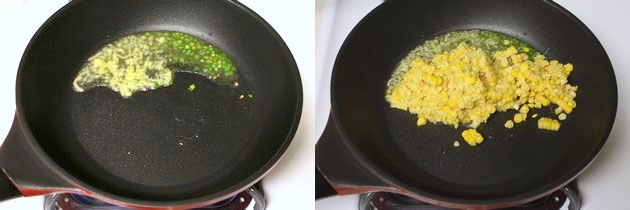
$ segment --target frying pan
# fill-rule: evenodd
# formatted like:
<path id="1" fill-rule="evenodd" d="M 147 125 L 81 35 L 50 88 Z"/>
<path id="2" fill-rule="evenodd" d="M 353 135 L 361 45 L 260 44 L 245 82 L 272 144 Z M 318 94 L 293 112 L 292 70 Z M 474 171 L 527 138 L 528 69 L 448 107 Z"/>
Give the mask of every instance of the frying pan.
<path id="1" fill-rule="evenodd" d="M 0 182 L 0 199 L 7 199 L 21 194 L 27 196 L 59 192 L 80 193 L 116 204 L 137 208 L 158 208 L 181 209 L 198 207 L 217 202 L 236 194 L 260 180 L 280 158 L 291 141 L 299 121 L 302 103 L 301 83 L 295 61 L 279 35 L 260 17 L 240 3 L 234 1 L 162 0 L 118 0 L 102 1 L 76 0 L 63 7 L 44 23 L 31 40 L 23 55 L 18 72 L 16 90 L 17 109 L 14 123 L 0 151 L 0 165 L 4 173 Z M 144 31 L 177 31 L 187 33 L 210 42 L 230 56 L 237 67 L 240 80 L 239 88 L 217 84 L 199 75 L 187 73 L 176 73 L 173 85 L 152 91 L 138 92 L 126 100 L 109 88 L 100 87 L 81 93 L 72 91 L 72 82 L 85 60 L 107 43 L 124 36 Z M 253 94 L 252 98 L 239 99 L 240 95 Z M 192 92 L 185 89 L 195 83 L 196 89 Z"/>
<path id="2" fill-rule="evenodd" d="M 333 194 L 347 194 L 383 191 L 399 193 L 430 203 L 453 208 L 501 208 L 525 203 L 549 194 L 573 180 L 590 164 L 606 141 L 614 121 L 617 103 L 617 91 L 614 73 L 606 52 L 591 31 L 573 15 L 556 3 L 546 0 L 490 0 L 476 1 L 454 0 L 432 1 L 400 1 L 384 2 L 361 20 L 347 37 L 336 58 L 331 81 L 331 110 L 328 123 L 316 147 L 317 185 L 316 199 Z M 576 70 L 569 77 L 569 83 L 579 86 L 576 99 L 578 106 L 557 132 L 538 130 L 534 118 L 511 129 L 504 128 L 503 123 L 514 115 L 514 111 L 493 114 L 478 130 L 487 140 L 477 147 L 453 146 L 455 140 L 462 140 L 460 135 L 465 126 L 455 129 L 450 126 L 435 124 L 416 127 L 416 116 L 405 111 L 391 108 L 385 98 L 386 84 L 398 62 L 411 50 L 426 40 L 443 33 L 468 29 L 480 29 L 504 33 L 524 41 L 553 59 L 574 64 Z M 533 111 L 543 117 L 554 117 L 552 111 L 547 108 Z"/>

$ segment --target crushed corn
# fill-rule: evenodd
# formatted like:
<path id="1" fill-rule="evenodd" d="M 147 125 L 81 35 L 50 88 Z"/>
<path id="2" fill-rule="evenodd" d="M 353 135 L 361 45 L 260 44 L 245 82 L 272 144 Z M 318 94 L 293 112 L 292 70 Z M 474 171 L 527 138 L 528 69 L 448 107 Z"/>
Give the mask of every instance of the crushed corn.
<path id="1" fill-rule="evenodd" d="M 465 141 L 471 146 L 475 146 L 478 144 L 482 143 L 484 139 L 480 133 L 479 133 L 474 129 L 470 129 L 463 131 L 462 134 L 461 134 Z"/>
<path id="2" fill-rule="evenodd" d="M 532 118 L 536 118 L 538 115 L 539 114 L 534 114 L 533 113 Z"/>
<path id="3" fill-rule="evenodd" d="M 514 122 L 511 120 L 509 120 L 503 125 L 507 128 L 513 128 L 514 126 Z"/>
<path id="4" fill-rule="evenodd" d="M 561 124 L 556 120 L 544 117 L 539 119 L 537 124 L 539 129 L 549 130 L 554 131 L 558 131 L 560 128 Z"/>
<path id="5" fill-rule="evenodd" d="M 573 70 L 573 65 L 569 64 L 564 65 L 556 61 L 548 61 L 542 54 L 536 54 L 531 61 L 527 54 L 518 52 L 517 48 L 511 46 L 504 50 L 496 51 L 492 56 L 488 56 L 483 50 L 470 46 L 465 42 L 461 42 L 454 50 L 436 54 L 428 61 L 422 58 L 415 59 L 408 70 L 386 95 L 386 99 L 392 107 L 408 111 L 418 115 L 417 125 L 421 126 L 428 122 L 448 124 L 456 128 L 460 125 L 465 125 L 472 128 L 477 128 L 481 123 L 485 123 L 492 113 L 512 109 L 519 111 L 514 117 L 514 123 L 519 123 L 525 120 L 531 108 L 539 108 L 553 104 L 557 105 L 556 114 L 563 112 L 569 115 L 576 106 L 575 98 L 578 87 L 568 84 L 568 77 Z"/>
<path id="6" fill-rule="evenodd" d="M 458 141 L 454 141 L 453 146 L 455 147 L 459 147 L 460 146 L 460 142 Z"/>

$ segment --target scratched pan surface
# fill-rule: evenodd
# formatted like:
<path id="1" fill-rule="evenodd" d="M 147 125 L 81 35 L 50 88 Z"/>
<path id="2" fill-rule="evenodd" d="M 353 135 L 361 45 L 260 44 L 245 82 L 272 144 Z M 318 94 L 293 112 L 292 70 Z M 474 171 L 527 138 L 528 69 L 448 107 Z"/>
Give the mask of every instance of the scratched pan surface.
<path id="1" fill-rule="evenodd" d="M 34 37 L 24 55 L 18 79 L 18 105 L 39 144 L 53 161 L 75 178 L 116 199 L 129 202 L 176 201 L 195 199 L 208 200 L 240 189 L 258 179 L 279 159 L 291 140 L 296 128 L 301 108 L 301 86 L 295 62 L 280 38 L 262 19 L 238 3 L 230 1 L 181 1 L 151 0 L 117 1 L 73 1 L 48 20 Z M 237 65 L 241 85 L 237 88 L 217 84 L 198 75 L 186 73 L 176 73 L 173 85 L 146 92 L 138 92 L 127 99 L 102 86 L 82 93 L 72 91 L 72 81 L 85 60 L 105 44 L 118 38 L 141 31 L 164 31 L 185 32 L 208 41 L 228 54 Z M 186 87 L 195 83 L 196 89 L 191 92 Z"/>
<path id="2" fill-rule="evenodd" d="M 476 1 L 448 0 L 444 1 L 387 1 L 374 10 L 357 25 L 346 40 L 337 57 L 332 76 L 332 113 L 336 123 L 352 153 L 367 167 L 398 188 L 415 195 L 435 202 L 468 205 L 486 205 L 512 202 L 527 199 L 544 194 L 565 184 L 579 174 L 594 158 L 606 140 L 614 120 L 617 103 L 617 88 L 613 70 L 606 53 L 593 34 L 578 19 L 552 1 L 533 0 L 503 1 L 499 0 Z M 528 43 L 541 52 L 548 52 L 548 58 L 575 65 L 575 70 L 568 79 L 571 84 L 579 86 L 576 99 L 577 107 L 562 124 L 562 128 L 557 133 L 537 129 L 536 120 L 531 118 L 511 129 L 504 128 L 503 124 L 514 115 L 514 111 L 493 114 L 478 130 L 486 137 L 484 143 L 476 147 L 471 147 L 464 143 L 460 135 L 465 128 L 454 129 L 449 126 L 432 124 L 416 127 L 416 116 L 405 111 L 391 108 L 385 98 L 386 84 L 395 66 L 408 52 L 426 40 L 446 32 L 467 29 L 484 29 L 508 34 Z M 538 113 L 539 117 L 554 117 L 550 108 L 543 108 L 529 113 Z M 463 144 L 459 148 L 452 145 L 457 139 Z"/>

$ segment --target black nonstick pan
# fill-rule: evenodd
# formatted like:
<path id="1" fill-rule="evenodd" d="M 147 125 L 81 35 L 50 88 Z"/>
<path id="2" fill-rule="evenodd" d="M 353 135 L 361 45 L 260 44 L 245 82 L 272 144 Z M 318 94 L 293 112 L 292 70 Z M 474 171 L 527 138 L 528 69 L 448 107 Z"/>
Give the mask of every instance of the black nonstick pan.
<path id="1" fill-rule="evenodd" d="M 295 61 L 279 35 L 260 17 L 237 1 L 181 0 L 111 0 L 105 1 L 75 0 L 58 11 L 37 31 L 25 51 L 18 71 L 16 93 L 17 109 L 13 126 L 0 150 L 0 165 L 4 173 L 0 181 L 0 198 L 5 199 L 23 194 L 27 196 L 59 192 L 67 192 L 84 194 L 109 202 L 130 207 L 181 209 L 198 207 L 217 202 L 236 194 L 260 180 L 282 156 L 292 139 L 298 125 L 302 104 L 301 82 Z M 107 43 L 124 36 L 143 31 L 175 31 L 187 33 L 210 42 L 231 57 L 238 69 L 241 85 L 237 88 L 218 84 L 196 74 L 176 73 L 173 85 L 155 90 L 137 93 L 127 99 L 103 86 L 79 94 L 72 90 L 72 81 L 86 59 Z M 193 92 L 185 89 L 192 83 L 196 88 Z M 239 95 L 253 95 L 242 99 Z"/>
<path id="2" fill-rule="evenodd" d="M 554 2 L 545 0 L 491 0 L 473 1 L 459 0 L 417 1 L 387 0 L 361 20 L 346 39 L 336 58 L 332 77 L 331 98 L 332 108 L 327 126 L 316 147 L 316 163 L 318 170 L 317 198 L 337 193 L 344 194 L 384 191 L 399 193 L 430 203 L 448 207 L 481 209 L 507 207 L 528 202 L 549 194 L 575 179 L 594 159 L 604 144 L 612 127 L 617 106 L 617 89 L 613 69 L 605 51 L 591 31 L 573 15 Z M 484 124 L 478 128 L 487 141 L 476 147 L 463 146 L 454 147 L 453 142 L 460 139 L 464 126 L 454 130 L 451 126 L 431 124 L 420 127 L 416 126 L 416 116 L 405 111 L 391 108 L 385 98 L 386 84 L 398 62 L 411 50 L 426 40 L 446 32 L 467 29 L 480 29 L 500 32 L 523 40 L 541 52 L 545 52 L 548 58 L 573 63 L 576 69 L 569 78 L 569 82 L 580 87 L 576 99 L 578 106 L 557 132 L 539 130 L 532 119 L 512 129 L 505 129 L 502 124 L 513 116 L 514 112 L 496 113 Z M 543 109 L 535 111 L 541 116 L 553 116 L 550 110 Z"/>

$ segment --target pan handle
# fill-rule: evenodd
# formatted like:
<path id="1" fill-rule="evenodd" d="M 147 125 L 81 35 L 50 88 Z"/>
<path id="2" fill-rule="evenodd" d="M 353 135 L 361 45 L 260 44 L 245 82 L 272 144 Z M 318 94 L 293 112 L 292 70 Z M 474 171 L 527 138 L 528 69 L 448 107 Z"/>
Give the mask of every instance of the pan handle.
<path id="1" fill-rule="evenodd" d="M 51 168 L 46 166 L 36 155 L 34 150 L 30 148 L 18 121 L 16 112 L 16 117 L 11 128 L 0 149 L 0 167 L 2 171 L 0 174 L 0 201 L 23 195 L 28 196 L 40 195 L 58 192 L 71 192 L 80 193 L 84 191 L 79 190 L 54 172 Z"/>
<path id="2" fill-rule="evenodd" d="M 9 177 L 4 167 L 2 167 L 2 171 L 0 173 L 0 201 L 11 199 L 17 197 L 22 195 L 13 182 Z M 15 129 L 16 125 L 15 119 L 13 125 L 3 144 L 0 148 L 0 154 L 7 154 L 12 152 L 7 152 L 7 148 L 11 143 L 16 141 L 11 139 L 17 139 L 17 136 L 22 136 L 15 132 L 19 132 L 19 129 Z M 2 157 L 1 159 L 8 159 L 6 160 L 13 159 L 17 160 L 21 158 L 12 158 Z M 5 161 L 0 161 L 1 163 Z M 0 163 L 0 168 L 2 165 Z"/>
<path id="3" fill-rule="evenodd" d="M 322 198 L 335 195 L 341 195 L 365 193 L 375 191 L 381 191 L 398 192 L 399 190 L 378 177 L 362 165 L 360 161 L 356 159 L 344 145 L 341 141 L 341 136 L 338 131 L 332 116 L 330 114 L 328 122 L 324 131 L 316 145 L 316 199 Z"/>
<path id="4" fill-rule="evenodd" d="M 17 197 L 21 195 L 19 191 L 4 172 L 0 172 L 0 201 L 11 199 Z"/>
<path id="5" fill-rule="evenodd" d="M 315 197 L 316 201 L 318 199 L 329 197 L 336 195 L 337 195 L 337 193 L 324 177 L 320 171 L 316 168 L 315 171 L 315 182 L 316 184 L 315 188 L 316 190 Z"/>

